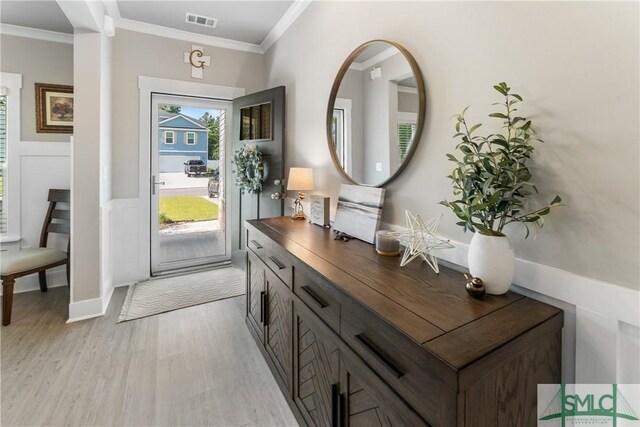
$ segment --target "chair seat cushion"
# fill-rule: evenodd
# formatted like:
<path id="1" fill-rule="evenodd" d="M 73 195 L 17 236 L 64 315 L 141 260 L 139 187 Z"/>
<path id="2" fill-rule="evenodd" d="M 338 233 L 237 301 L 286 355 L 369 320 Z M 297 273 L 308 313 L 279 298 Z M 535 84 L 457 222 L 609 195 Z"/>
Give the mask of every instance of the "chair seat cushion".
<path id="1" fill-rule="evenodd" d="M 20 250 L 9 250 L 0 252 L 0 274 L 4 276 L 23 272 L 55 263 L 61 261 L 66 260 L 67 256 L 66 252 L 57 249 L 47 248 L 25 248 Z"/>

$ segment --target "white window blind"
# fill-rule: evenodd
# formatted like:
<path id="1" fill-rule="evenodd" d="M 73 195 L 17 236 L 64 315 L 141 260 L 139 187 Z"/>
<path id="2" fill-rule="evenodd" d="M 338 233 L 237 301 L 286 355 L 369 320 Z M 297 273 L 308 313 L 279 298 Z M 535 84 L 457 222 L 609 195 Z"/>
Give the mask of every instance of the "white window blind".
<path id="1" fill-rule="evenodd" d="M 404 160 L 411 143 L 417 127 L 417 125 L 412 123 L 398 123 L 398 143 L 400 162 Z"/>
<path id="2" fill-rule="evenodd" d="M 7 157 L 6 155 L 7 151 L 6 142 L 7 118 L 7 99 L 6 95 L 0 95 L 0 234 L 5 234 L 7 230 L 6 193 L 5 188 L 5 175 Z"/>

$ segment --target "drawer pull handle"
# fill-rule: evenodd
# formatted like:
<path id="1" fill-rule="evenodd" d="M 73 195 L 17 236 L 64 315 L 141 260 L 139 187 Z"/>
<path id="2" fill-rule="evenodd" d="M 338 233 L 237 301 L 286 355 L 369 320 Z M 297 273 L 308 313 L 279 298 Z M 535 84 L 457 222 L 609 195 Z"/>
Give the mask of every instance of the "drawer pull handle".
<path id="1" fill-rule="evenodd" d="M 400 370 L 381 353 L 368 339 L 361 334 L 358 334 L 354 336 L 360 344 L 364 347 L 380 362 L 397 378 L 400 378 L 405 374 Z"/>
<path id="2" fill-rule="evenodd" d="M 261 291 L 260 294 L 260 320 L 263 325 L 266 323 L 266 299 L 267 295 L 265 291 Z"/>
<path id="3" fill-rule="evenodd" d="M 322 309 L 326 308 L 327 306 L 323 299 L 318 296 L 314 291 L 307 286 L 302 286 L 301 289 L 303 291 Z"/>
<path id="4" fill-rule="evenodd" d="M 251 240 L 250 242 L 255 246 L 255 248 L 259 250 L 259 249 L 263 249 L 263 247 L 260 243 L 255 240 Z"/>
<path id="5" fill-rule="evenodd" d="M 279 270 L 285 269 L 286 267 L 285 265 L 281 263 L 278 259 L 273 256 L 270 256 L 269 259 L 276 265 Z"/>

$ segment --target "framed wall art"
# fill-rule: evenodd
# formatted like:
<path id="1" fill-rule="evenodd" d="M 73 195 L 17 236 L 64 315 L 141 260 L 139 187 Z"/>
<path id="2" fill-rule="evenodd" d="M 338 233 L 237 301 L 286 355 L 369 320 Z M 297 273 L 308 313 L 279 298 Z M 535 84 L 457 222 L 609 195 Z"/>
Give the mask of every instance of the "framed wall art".
<path id="1" fill-rule="evenodd" d="M 36 131 L 39 133 L 62 133 L 73 134 L 74 103 L 73 94 L 73 86 L 52 84 L 35 83 L 36 105 Z"/>

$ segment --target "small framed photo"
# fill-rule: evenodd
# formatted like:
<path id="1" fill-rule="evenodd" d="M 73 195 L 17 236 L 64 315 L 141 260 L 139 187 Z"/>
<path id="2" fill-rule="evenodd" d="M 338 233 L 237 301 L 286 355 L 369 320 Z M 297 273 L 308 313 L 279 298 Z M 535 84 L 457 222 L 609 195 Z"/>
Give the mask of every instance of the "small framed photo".
<path id="1" fill-rule="evenodd" d="M 36 131 L 39 133 L 60 133 L 73 134 L 74 103 L 73 94 L 73 86 L 51 84 L 35 83 L 36 109 Z"/>
<path id="2" fill-rule="evenodd" d="M 314 224 L 318 225 L 322 227 L 330 227 L 330 198 L 318 195 L 310 195 L 310 211 L 308 217 L 310 222 Z"/>

